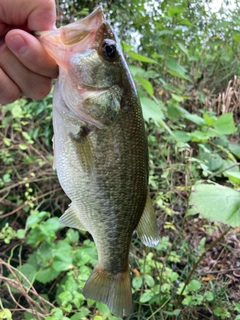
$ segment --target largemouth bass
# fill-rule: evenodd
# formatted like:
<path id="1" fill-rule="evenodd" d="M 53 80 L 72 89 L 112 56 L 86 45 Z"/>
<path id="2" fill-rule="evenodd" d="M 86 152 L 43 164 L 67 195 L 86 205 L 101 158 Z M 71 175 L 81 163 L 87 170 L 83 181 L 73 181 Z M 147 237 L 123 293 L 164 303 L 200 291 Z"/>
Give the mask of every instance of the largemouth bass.
<path id="1" fill-rule="evenodd" d="M 122 317 L 131 313 L 132 305 L 131 285 L 128 258 L 132 235 L 135 230 L 144 244 L 148 246 L 155 246 L 159 240 L 157 224 L 148 189 L 148 150 L 141 107 L 135 86 L 125 61 L 119 42 L 115 33 L 104 17 L 102 10 L 99 6 L 93 13 L 81 20 L 55 30 L 40 33 L 39 38 L 41 42 L 59 66 L 59 76 L 55 85 L 53 103 L 54 147 L 55 166 L 60 183 L 63 189 L 72 202 L 58 222 L 69 227 L 87 230 L 91 233 L 98 251 L 98 263 L 86 283 L 83 291 L 84 297 L 106 303 L 111 311 L 116 315 Z"/>

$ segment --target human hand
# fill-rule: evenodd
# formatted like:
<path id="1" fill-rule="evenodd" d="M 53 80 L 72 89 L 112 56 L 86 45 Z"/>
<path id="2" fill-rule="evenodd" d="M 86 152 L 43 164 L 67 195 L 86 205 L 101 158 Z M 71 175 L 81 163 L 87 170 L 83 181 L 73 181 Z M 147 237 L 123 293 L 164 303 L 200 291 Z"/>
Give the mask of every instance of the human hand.
<path id="1" fill-rule="evenodd" d="M 56 19 L 55 0 L 0 0 L 0 103 L 5 104 L 15 101 L 21 93 L 30 98 L 37 99 L 41 99 L 49 93 L 51 89 L 51 79 L 57 77 L 58 73 L 58 69 L 55 61 L 48 54 L 37 38 L 30 34 L 30 31 L 40 31 L 53 29 Z"/>

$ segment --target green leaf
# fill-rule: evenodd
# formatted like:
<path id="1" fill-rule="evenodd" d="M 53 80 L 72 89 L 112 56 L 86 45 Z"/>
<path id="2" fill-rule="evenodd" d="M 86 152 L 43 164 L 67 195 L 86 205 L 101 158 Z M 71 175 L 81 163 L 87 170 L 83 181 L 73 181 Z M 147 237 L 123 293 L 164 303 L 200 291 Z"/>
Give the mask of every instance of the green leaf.
<path id="1" fill-rule="evenodd" d="M 221 169 L 222 170 L 226 170 L 224 171 L 223 172 L 223 176 L 225 176 L 225 172 L 239 172 L 239 168 L 237 163 L 238 162 L 234 161 L 227 159 L 228 160 L 224 160 L 223 165 Z"/>
<path id="2" fill-rule="evenodd" d="M 79 232 L 75 230 L 71 229 L 68 229 L 66 236 L 65 242 L 66 241 L 70 241 L 68 242 L 77 244 L 79 240 Z"/>
<path id="3" fill-rule="evenodd" d="M 186 74 L 186 69 L 178 63 L 175 59 L 171 58 L 168 58 L 166 62 L 166 66 L 169 72 L 170 73 L 175 76 L 183 79 L 190 80 L 190 79 Z"/>
<path id="4" fill-rule="evenodd" d="M 126 52 L 133 49 L 133 46 L 126 43 L 127 42 L 121 41 L 121 45 L 124 52 Z"/>
<path id="5" fill-rule="evenodd" d="M 194 279 L 190 281 L 188 285 L 188 287 L 187 285 L 189 291 L 198 291 L 201 287 L 201 282 L 197 280 L 194 280 Z"/>
<path id="6" fill-rule="evenodd" d="M 7 147 L 11 146 L 12 142 L 11 139 L 7 138 L 8 137 L 3 137 L 3 141 L 4 143 Z"/>
<path id="7" fill-rule="evenodd" d="M 16 236 L 20 239 L 24 239 L 25 238 L 26 230 L 24 229 L 18 229 L 16 233 Z"/>
<path id="8" fill-rule="evenodd" d="M 23 143 L 19 144 L 19 148 L 22 150 L 27 150 L 28 148 L 29 147 L 25 144 L 21 144 Z"/>
<path id="9" fill-rule="evenodd" d="M 173 94 L 175 93 L 171 93 L 172 98 L 176 101 L 178 102 L 182 102 L 186 100 L 184 99 L 190 98 L 188 96 Z"/>
<path id="10" fill-rule="evenodd" d="M 144 78 L 139 76 L 135 76 L 135 78 L 143 87 L 147 92 L 148 94 L 152 96 L 154 92 L 151 82 Z"/>
<path id="11" fill-rule="evenodd" d="M 218 133 L 223 135 L 226 134 L 232 134 L 236 132 L 237 130 L 237 129 L 234 124 L 233 118 L 233 114 L 231 111 L 230 113 L 226 113 L 221 115 L 214 124 L 214 128 L 218 131 Z"/>
<path id="12" fill-rule="evenodd" d="M 185 7 L 186 6 L 173 5 L 175 6 L 171 6 L 168 10 L 167 13 L 169 17 L 172 17 L 176 15 L 179 15 L 184 11 Z"/>
<path id="13" fill-rule="evenodd" d="M 169 311 L 163 311 L 164 314 L 168 315 L 172 315 L 176 316 L 180 315 L 181 311 L 181 309 L 175 309 L 175 310 L 171 312 Z"/>
<path id="14" fill-rule="evenodd" d="M 12 320 L 12 314 L 10 310 L 5 308 L 1 310 L 0 313 L 0 319 L 7 320 Z"/>
<path id="15" fill-rule="evenodd" d="M 130 57 L 138 61 L 150 63 L 158 63 L 154 60 L 149 58 L 137 53 L 133 51 L 129 51 L 128 53 L 129 57 Z"/>
<path id="16" fill-rule="evenodd" d="M 73 297 L 71 292 L 67 290 L 68 291 L 64 291 L 59 294 L 58 297 L 61 301 L 63 305 L 64 306 L 65 306 L 70 302 L 72 301 Z"/>
<path id="17" fill-rule="evenodd" d="M 72 246 L 70 245 L 66 242 L 62 240 L 63 241 L 59 240 L 61 241 L 58 241 L 53 251 L 53 260 L 52 267 L 57 271 L 62 271 L 67 270 L 72 267 L 73 254 L 72 250 L 73 250 Z"/>
<path id="18" fill-rule="evenodd" d="M 63 311 L 59 308 L 56 308 L 52 309 L 52 316 L 49 316 L 44 319 L 46 320 L 58 320 L 63 318 Z"/>
<path id="19" fill-rule="evenodd" d="M 141 276 L 135 276 L 132 281 L 132 284 L 133 288 L 137 289 L 141 288 L 143 281 Z"/>
<path id="20" fill-rule="evenodd" d="M 34 213 L 30 213 L 32 214 L 27 218 L 27 220 L 26 224 L 27 228 L 34 228 L 38 226 L 39 222 L 50 215 L 49 212 L 41 211 L 42 212 L 34 211 L 32 212 Z"/>
<path id="21" fill-rule="evenodd" d="M 61 273 L 57 271 L 52 268 L 46 268 L 46 269 L 38 271 L 36 275 L 36 280 L 37 280 L 42 283 L 44 284 L 53 280 L 57 278 L 57 276 Z"/>
<path id="22" fill-rule="evenodd" d="M 27 263 L 25 264 L 24 264 L 20 267 L 16 268 L 30 281 L 26 281 L 23 277 L 23 285 L 28 288 L 30 288 L 32 283 L 33 283 L 37 272 L 36 267 L 28 263 Z"/>
<path id="23" fill-rule="evenodd" d="M 228 147 L 231 152 L 238 158 L 240 159 L 240 146 L 237 144 L 229 143 L 229 146 Z"/>
<path id="24" fill-rule="evenodd" d="M 184 45 L 184 44 L 180 42 L 176 42 L 177 46 L 188 56 L 188 54 L 189 54 L 187 49 Z"/>
<path id="25" fill-rule="evenodd" d="M 208 130 L 209 131 L 204 132 L 197 130 L 194 131 L 190 133 L 189 132 L 189 137 L 191 137 L 191 140 L 194 142 L 207 142 L 210 138 L 215 137 L 215 134 L 212 132 Z"/>
<path id="26" fill-rule="evenodd" d="M 137 66 L 133 65 L 129 65 L 129 69 L 133 77 L 137 76 L 138 75 L 144 75 L 146 73 L 145 70 Z"/>
<path id="27" fill-rule="evenodd" d="M 164 35 L 173 35 L 174 33 L 174 31 L 172 30 L 161 30 L 159 31 L 158 32 L 158 37 L 160 37 Z"/>
<path id="28" fill-rule="evenodd" d="M 183 142 L 185 143 L 190 141 L 191 139 L 188 133 L 188 132 L 177 130 L 178 131 L 173 131 L 173 133 L 175 136 L 178 142 Z"/>
<path id="29" fill-rule="evenodd" d="M 187 305 L 187 306 L 192 304 L 192 299 L 194 298 L 190 295 L 186 296 L 182 302 L 183 305 Z"/>
<path id="30" fill-rule="evenodd" d="M 180 23 L 178 24 L 183 25 L 192 26 L 193 24 L 190 20 L 184 19 L 178 22 Z"/>
<path id="31" fill-rule="evenodd" d="M 226 308 L 222 307 L 216 307 L 213 309 L 214 315 L 215 315 L 221 318 L 222 319 L 230 318 L 231 316 L 231 315 L 227 310 Z"/>
<path id="32" fill-rule="evenodd" d="M 141 294 L 140 298 L 140 302 L 143 303 L 148 302 L 153 296 L 154 295 L 152 291 L 150 290 L 144 290 L 146 291 L 142 294 Z"/>
<path id="33" fill-rule="evenodd" d="M 206 124 L 203 118 L 199 116 L 196 114 L 184 113 L 184 118 L 191 121 L 196 124 L 200 126 L 202 126 L 206 125 Z"/>
<path id="34" fill-rule="evenodd" d="M 240 185 L 240 172 L 226 171 L 225 170 L 224 175 L 228 177 L 228 178 L 233 184 L 237 184 Z"/>
<path id="35" fill-rule="evenodd" d="M 214 297 L 213 293 L 209 291 L 206 291 L 204 294 L 204 298 L 208 301 L 213 301 Z"/>
<path id="36" fill-rule="evenodd" d="M 220 221 L 235 227 L 240 226 L 240 193 L 228 187 L 223 186 L 216 184 L 197 183 L 193 188 L 189 200 L 189 208 L 186 214 L 187 216 L 192 215 L 199 214 L 206 218 L 216 221 Z"/>
<path id="37" fill-rule="evenodd" d="M 149 119 L 153 119 L 156 122 L 160 121 L 160 122 L 164 119 L 164 115 L 161 109 L 161 108 L 162 107 L 152 100 L 146 97 L 140 97 L 144 119 L 147 121 L 149 121 Z"/>
<path id="38" fill-rule="evenodd" d="M 22 109 L 20 105 L 19 106 L 18 102 L 17 100 L 14 104 L 14 105 L 11 111 L 14 118 L 19 118 L 22 114 Z"/>
<path id="39" fill-rule="evenodd" d="M 218 154 L 212 153 L 206 154 L 206 153 L 203 155 L 204 159 L 202 159 L 207 161 L 207 165 L 210 171 L 215 171 L 221 168 L 223 164 L 224 161 L 223 160 Z"/>
<path id="40" fill-rule="evenodd" d="M 218 120 L 214 117 L 209 116 L 209 115 L 208 113 L 204 113 L 203 118 L 208 126 L 213 126 L 214 124 L 214 123 Z"/>
<path id="41" fill-rule="evenodd" d="M 80 312 L 77 313 L 73 315 L 70 319 L 73 320 L 78 320 L 83 318 L 87 316 L 90 312 L 87 308 L 83 307 L 81 307 Z"/>
<path id="42" fill-rule="evenodd" d="M 233 35 L 232 36 L 233 40 L 234 40 L 238 43 L 240 43 L 240 32 L 235 30 L 234 32 L 233 30 Z"/>
<path id="43" fill-rule="evenodd" d="M 96 302 L 96 305 L 98 309 L 106 315 L 110 314 L 110 311 L 108 307 L 105 303 L 100 302 Z"/>
<path id="44" fill-rule="evenodd" d="M 147 284 L 149 287 L 153 287 L 155 284 L 155 282 L 152 276 L 147 274 L 145 276 L 144 274 L 144 279 Z"/>

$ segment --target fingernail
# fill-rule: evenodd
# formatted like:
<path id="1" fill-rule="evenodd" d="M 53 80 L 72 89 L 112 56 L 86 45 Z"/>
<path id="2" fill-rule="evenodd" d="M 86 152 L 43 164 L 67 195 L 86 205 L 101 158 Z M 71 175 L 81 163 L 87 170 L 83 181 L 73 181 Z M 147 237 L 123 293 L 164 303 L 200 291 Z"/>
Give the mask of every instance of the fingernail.
<path id="1" fill-rule="evenodd" d="M 19 35 L 15 35 L 11 37 L 8 40 L 7 44 L 9 48 L 13 51 L 14 51 L 19 54 L 23 54 L 26 50 L 27 49 L 27 45 L 24 39 Z"/>

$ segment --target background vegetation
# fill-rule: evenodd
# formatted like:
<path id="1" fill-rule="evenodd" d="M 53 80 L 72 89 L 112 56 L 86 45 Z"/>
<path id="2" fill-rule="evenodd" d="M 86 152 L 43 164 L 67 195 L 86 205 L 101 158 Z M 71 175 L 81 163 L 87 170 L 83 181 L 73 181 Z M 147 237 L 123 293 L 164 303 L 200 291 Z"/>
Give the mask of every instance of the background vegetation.
<path id="1" fill-rule="evenodd" d="M 130 257 L 134 311 L 127 320 L 188 319 L 240 319 L 240 293 L 239 288 L 240 266 L 240 205 L 239 186 L 240 182 L 239 163 L 240 154 L 239 137 L 240 56 L 239 52 L 240 36 L 240 7 L 237 1 L 223 1 L 222 7 L 215 11 L 212 0 L 160 0 L 102 1 L 106 15 L 118 33 L 141 99 L 148 136 L 150 155 L 150 188 L 158 219 L 161 236 L 161 243 L 154 249 L 145 248 L 137 238 L 133 238 Z M 31 101 L 23 97 L 14 103 L 1 107 L 0 192 L 1 199 L 0 220 L 0 319 L 44 319 L 48 320 L 71 319 L 117 320 L 104 304 L 84 299 L 81 290 L 97 260 L 96 250 L 90 234 L 62 227 L 58 223 L 58 218 L 67 208 L 69 201 L 62 191 L 52 167 L 52 126 L 51 122 L 52 98 L 51 94 L 42 101 Z M 97 5 L 98 1 L 63 1 L 57 1 L 58 25 L 65 24 L 84 16 Z"/>

